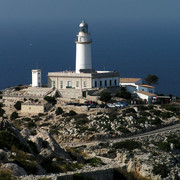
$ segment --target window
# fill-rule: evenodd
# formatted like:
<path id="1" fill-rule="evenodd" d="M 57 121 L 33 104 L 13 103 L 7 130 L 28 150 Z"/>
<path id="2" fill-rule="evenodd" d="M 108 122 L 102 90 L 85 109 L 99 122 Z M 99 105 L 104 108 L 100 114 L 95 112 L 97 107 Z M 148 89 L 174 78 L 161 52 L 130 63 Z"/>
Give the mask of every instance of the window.
<path id="1" fill-rule="evenodd" d="M 111 87 L 112 84 L 112 81 L 110 79 L 109 83 Z"/>
<path id="2" fill-rule="evenodd" d="M 97 81 L 95 81 L 95 87 L 97 87 Z"/>
<path id="3" fill-rule="evenodd" d="M 88 86 L 87 85 L 85 80 L 84 83 L 84 87 Z"/>
<path id="4" fill-rule="evenodd" d="M 100 81 L 100 87 L 102 87 L 102 81 Z"/>
<path id="5" fill-rule="evenodd" d="M 60 88 L 63 88 L 63 81 L 60 81 Z"/>
<path id="6" fill-rule="evenodd" d="M 76 87 L 79 87 L 79 81 L 76 81 Z"/>
<path id="7" fill-rule="evenodd" d="M 117 85 L 117 81 L 116 78 L 114 82 L 115 86 Z"/>
<path id="8" fill-rule="evenodd" d="M 55 88 L 55 81 L 52 81 L 52 87 Z"/>
<path id="9" fill-rule="evenodd" d="M 105 79 L 105 86 L 107 86 L 107 81 Z"/>
<path id="10" fill-rule="evenodd" d="M 67 87 L 71 87 L 72 86 L 71 81 L 68 81 L 67 83 Z"/>

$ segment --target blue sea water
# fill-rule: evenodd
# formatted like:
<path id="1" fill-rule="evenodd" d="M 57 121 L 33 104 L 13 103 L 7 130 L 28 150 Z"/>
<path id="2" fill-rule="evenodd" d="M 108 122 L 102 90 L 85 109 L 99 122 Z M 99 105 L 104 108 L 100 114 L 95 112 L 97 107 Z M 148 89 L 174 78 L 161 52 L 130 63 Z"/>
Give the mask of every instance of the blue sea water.
<path id="1" fill-rule="evenodd" d="M 178 22 L 128 22 L 109 22 L 107 23 L 89 22 L 89 29 L 93 41 L 92 48 L 92 58 L 93 68 L 99 70 L 116 70 L 120 72 L 121 77 L 139 77 L 143 78 L 150 74 L 156 74 L 159 78 L 159 83 L 156 87 L 156 92 L 160 93 L 169 94 L 180 96 L 180 34 L 180 23 Z M 42 70 L 42 77 L 43 83 L 47 83 L 47 73 L 53 71 L 74 70 L 75 64 L 75 41 L 78 30 L 78 26 L 77 22 L 68 23 L 56 22 L 47 23 L 45 22 L 41 23 L 25 22 L 13 23 L 5 22 L 1 24 L 0 33 L 0 89 L 21 84 L 31 84 L 31 70 L 38 67 Z"/>

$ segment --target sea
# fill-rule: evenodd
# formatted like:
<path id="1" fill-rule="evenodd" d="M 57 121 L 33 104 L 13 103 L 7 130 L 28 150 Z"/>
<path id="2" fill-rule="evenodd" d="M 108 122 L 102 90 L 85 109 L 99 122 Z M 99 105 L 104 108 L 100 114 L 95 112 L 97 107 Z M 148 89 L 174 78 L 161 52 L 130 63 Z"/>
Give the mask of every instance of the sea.
<path id="1" fill-rule="evenodd" d="M 180 21 L 130 21 L 111 21 L 97 22 L 89 21 L 89 30 L 92 40 L 92 65 L 95 70 L 115 70 L 119 72 L 121 77 L 138 78 L 144 79 L 148 74 L 154 74 L 159 77 L 158 85 L 155 85 L 156 89 L 156 93 L 163 93 L 165 96 L 170 94 L 180 97 Z M 0 89 L 19 85 L 20 84 L 27 85 L 31 84 L 31 70 L 38 68 L 42 70 L 42 80 L 43 84 L 47 84 L 47 76 L 48 72 L 52 72 L 68 70 L 75 70 L 75 42 L 78 31 L 78 26 L 80 22 L 75 21 L 69 22 L 58 21 L 48 22 L 26 22 L 1 22 L 0 31 Z"/>

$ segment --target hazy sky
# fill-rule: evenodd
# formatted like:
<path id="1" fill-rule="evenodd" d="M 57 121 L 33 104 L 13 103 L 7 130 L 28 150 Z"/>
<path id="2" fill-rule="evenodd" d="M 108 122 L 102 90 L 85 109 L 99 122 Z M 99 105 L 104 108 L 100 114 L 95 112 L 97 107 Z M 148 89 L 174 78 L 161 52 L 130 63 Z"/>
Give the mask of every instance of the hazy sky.
<path id="1" fill-rule="evenodd" d="M 143 21 L 152 20 L 157 20 L 155 21 L 164 20 L 166 21 L 171 20 L 180 21 L 180 0 L 0 0 L 0 22 L 7 21 L 5 22 L 12 21 L 18 22 L 29 21 L 58 21 L 56 20 L 63 21 L 69 20 L 78 21 L 83 18 L 93 21 L 132 21 L 139 20 Z"/>

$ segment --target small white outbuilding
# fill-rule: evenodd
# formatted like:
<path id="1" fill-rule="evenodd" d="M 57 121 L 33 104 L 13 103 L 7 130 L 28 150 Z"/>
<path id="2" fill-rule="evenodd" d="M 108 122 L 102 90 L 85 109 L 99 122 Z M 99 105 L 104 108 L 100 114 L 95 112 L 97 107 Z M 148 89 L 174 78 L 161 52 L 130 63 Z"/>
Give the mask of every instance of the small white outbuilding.
<path id="1" fill-rule="evenodd" d="M 32 70 L 32 87 L 41 87 L 41 70 L 39 69 L 36 69 Z"/>

